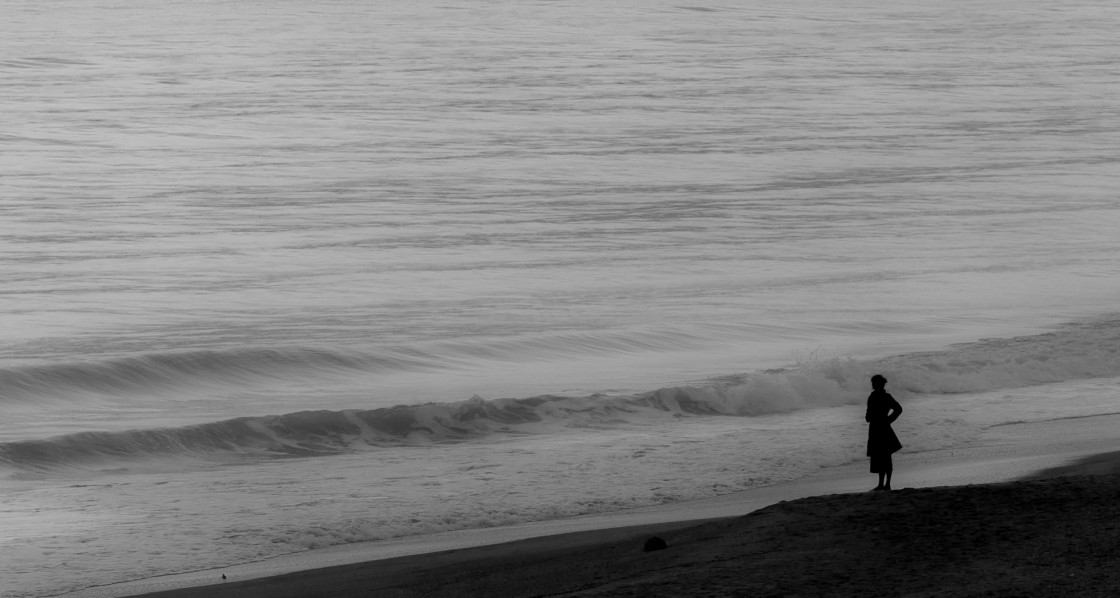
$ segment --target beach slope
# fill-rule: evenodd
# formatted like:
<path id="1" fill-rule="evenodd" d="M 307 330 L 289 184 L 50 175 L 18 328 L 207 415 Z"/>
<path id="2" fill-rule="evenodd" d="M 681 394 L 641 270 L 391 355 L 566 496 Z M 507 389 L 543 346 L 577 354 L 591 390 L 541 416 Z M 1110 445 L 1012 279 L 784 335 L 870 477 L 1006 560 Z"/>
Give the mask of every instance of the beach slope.
<path id="1" fill-rule="evenodd" d="M 298 572 L 272 577 L 150 594 L 163 598 L 199 596 L 253 598 L 361 596 L 382 597 L 685 596 L 1113 596 L 1120 579 L 1120 474 L 1068 476 L 1000 483 L 819 496 L 783 502 L 743 516 L 687 526 L 667 524 L 543 537 L 504 544 Z M 656 534 L 669 545 L 664 550 L 644 551 L 645 541 Z M 1078 467 L 1049 473 L 1078 473 Z"/>

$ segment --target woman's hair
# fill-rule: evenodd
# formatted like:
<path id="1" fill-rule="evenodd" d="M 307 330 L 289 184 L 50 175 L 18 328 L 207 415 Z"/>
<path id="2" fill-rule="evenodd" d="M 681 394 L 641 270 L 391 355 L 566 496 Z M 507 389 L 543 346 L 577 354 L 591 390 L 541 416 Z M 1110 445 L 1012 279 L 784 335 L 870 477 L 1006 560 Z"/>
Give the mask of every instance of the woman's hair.
<path id="1" fill-rule="evenodd" d="M 884 387 L 888 380 L 882 375 L 877 374 L 871 377 L 871 382 L 873 389 L 880 389 Z"/>

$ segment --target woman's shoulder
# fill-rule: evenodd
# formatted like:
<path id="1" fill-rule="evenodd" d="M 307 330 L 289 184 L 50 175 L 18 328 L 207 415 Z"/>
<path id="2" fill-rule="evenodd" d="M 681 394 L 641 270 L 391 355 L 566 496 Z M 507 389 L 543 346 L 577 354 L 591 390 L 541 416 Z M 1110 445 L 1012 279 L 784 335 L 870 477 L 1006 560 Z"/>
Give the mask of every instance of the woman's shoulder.
<path id="1" fill-rule="evenodd" d="M 874 390 L 868 397 L 868 403 L 876 403 L 897 404 L 897 400 L 889 393 L 884 390 Z"/>

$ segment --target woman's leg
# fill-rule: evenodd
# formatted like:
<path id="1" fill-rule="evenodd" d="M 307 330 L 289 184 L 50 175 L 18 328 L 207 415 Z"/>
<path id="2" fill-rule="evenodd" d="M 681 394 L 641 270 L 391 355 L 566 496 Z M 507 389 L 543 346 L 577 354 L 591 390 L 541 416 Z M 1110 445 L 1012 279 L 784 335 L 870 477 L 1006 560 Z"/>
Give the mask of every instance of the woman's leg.
<path id="1" fill-rule="evenodd" d="M 873 490 L 881 490 L 885 488 L 884 483 L 885 477 L 885 473 L 888 469 L 883 460 L 882 455 L 878 454 L 872 454 L 870 457 L 870 472 L 878 474 L 879 483 Z"/>
<path id="2" fill-rule="evenodd" d="M 893 459 L 891 455 L 886 455 L 884 463 L 885 467 L 884 470 L 885 480 L 885 484 L 884 489 L 888 490 L 892 489 L 890 487 L 891 478 L 893 473 Z"/>

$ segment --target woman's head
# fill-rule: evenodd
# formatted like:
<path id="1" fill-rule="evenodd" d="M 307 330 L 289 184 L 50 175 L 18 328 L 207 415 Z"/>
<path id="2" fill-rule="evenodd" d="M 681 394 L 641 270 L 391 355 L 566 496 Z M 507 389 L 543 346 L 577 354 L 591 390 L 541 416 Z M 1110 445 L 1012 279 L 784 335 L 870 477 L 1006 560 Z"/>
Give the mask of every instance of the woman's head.
<path id="1" fill-rule="evenodd" d="M 871 382 L 873 389 L 880 390 L 884 388 L 887 380 L 884 376 L 877 374 L 871 377 Z"/>

